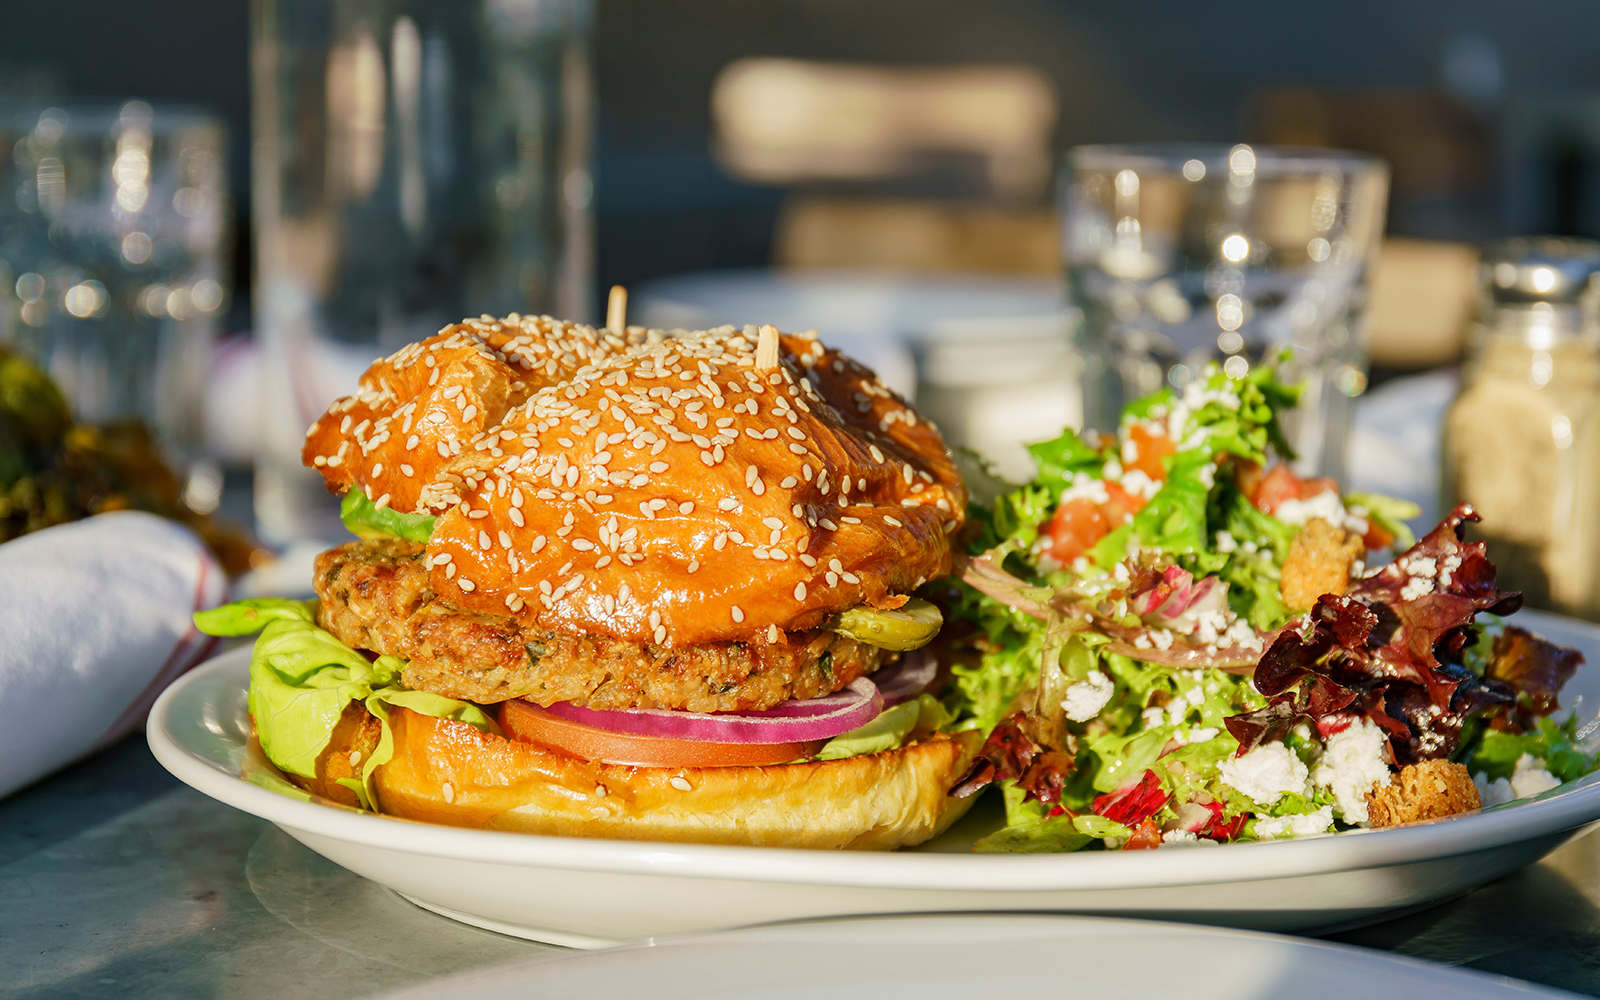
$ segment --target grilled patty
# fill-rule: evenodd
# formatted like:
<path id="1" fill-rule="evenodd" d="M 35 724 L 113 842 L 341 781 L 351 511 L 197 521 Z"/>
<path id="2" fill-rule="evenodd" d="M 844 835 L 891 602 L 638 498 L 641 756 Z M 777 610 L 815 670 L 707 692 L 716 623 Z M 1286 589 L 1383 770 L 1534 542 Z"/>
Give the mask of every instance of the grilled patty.
<path id="1" fill-rule="evenodd" d="M 485 705 L 520 697 L 545 705 L 563 701 L 602 709 L 649 708 L 703 712 L 765 709 L 794 698 L 813 698 L 832 693 L 882 665 L 896 654 L 828 631 L 781 633 L 778 643 L 731 642 L 681 648 L 621 641 L 607 636 L 527 628 L 511 618 L 463 611 L 437 598 L 429 584 L 423 544 L 396 539 L 354 541 L 322 553 L 316 561 L 315 589 L 320 599 L 318 624 L 348 645 L 409 660 L 402 676 L 407 686 Z"/>

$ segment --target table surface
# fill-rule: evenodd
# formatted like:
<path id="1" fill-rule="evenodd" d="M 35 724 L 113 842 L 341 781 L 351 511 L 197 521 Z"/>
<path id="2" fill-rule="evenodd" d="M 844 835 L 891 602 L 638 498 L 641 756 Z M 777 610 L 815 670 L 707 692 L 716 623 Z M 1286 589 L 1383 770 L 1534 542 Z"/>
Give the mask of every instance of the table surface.
<path id="1" fill-rule="evenodd" d="M 481 931 L 432 914 L 318 856 L 267 823 L 206 798 L 168 776 L 137 734 L 95 758 L 0 802 L 0 999 L 67 998 L 337 998 L 370 996 L 459 971 L 562 953 L 560 949 Z M 1600 997 L 1600 838 L 1586 835 L 1537 864 L 1456 900 L 1330 939 L 1477 969 Z"/>

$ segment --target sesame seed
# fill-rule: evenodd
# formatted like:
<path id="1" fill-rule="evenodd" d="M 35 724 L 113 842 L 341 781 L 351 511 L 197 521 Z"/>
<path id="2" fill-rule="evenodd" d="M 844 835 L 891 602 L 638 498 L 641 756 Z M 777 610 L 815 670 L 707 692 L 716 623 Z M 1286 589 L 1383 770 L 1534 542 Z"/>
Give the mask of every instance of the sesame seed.
<path id="1" fill-rule="evenodd" d="M 528 550 L 530 554 L 536 554 L 546 545 L 546 537 L 542 534 L 537 536 L 531 544 Z"/>
<path id="2" fill-rule="evenodd" d="M 649 465 L 649 471 L 653 473 L 664 473 L 669 467 L 668 463 L 659 461 L 658 462 L 654 462 Z"/>
<path id="3" fill-rule="evenodd" d="M 732 511 L 738 509 L 741 505 L 738 500 L 730 497 L 726 497 L 718 501 L 718 508 L 725 511 Z"/>
<path id="4" fill-rule="evenodd" d="M 475 590 L 475 584 L 469 579 L 463 577 L 459 582 L 460 588 L 464 591 L 470 592 Z"/>
<path id="5" fill-rule="evenodd" d="M 807 591 L 804 581 L 796 584 L 794 592 L 795 601 L 803 601 L 806 599 Z"/>
<path id="6" fill-rule="evenodd" d="M 498 532 L 498 540 L 503 548 L 510 549 L 512 544 L 511 538 L 507 532 L 502 530 Z"/>
<path id="7" fill-rule="evenodd" d="M 451 782 L 445 782 L 442 787 L 443 797 L 447 803 L 453 802 L 454 796 L 454 790 Z"/>
<path id="8" fill-rule="evenodd" d="M 891 516 L 885 515 L 883 518 L 884 522 L 898 528 L 903 526 L 902 522 Z"/>
<path id="9" fill-rule="evenodd" d="M 688 514 L 692 512 L 694 508 L 694 503 L 686 501 L 678 504 L 678 509 L 681 514 Z"/>
<path id="10" fill-rule="evenodd" d="M 490 547 L 491 541 L 490 537 L 486 531 L 480 530 L 478 534 L 478 542 L 481 549 L 486 550 Z"/>
<path id="11" fill-rule="evenodd" d="M 798 484 L 797 478 L 790 476 L 782 480 L 780 484 L 781 488 L 792 488 Z"/>
<path id="12" fill-rule="evenodd" d="M 669 780 L 669 784 L 675 789 L 681 792 L 688 792 L 692 790 L 690 783 L 683 776 L 674 776 Z"/>
<path id="13" fill-rule="evenodd" d="M 655 644 L 660 644 L 664 642 L 666 634 L 665 626 L 657 626 L 653 632 L 653 636 Z M 686 788 L 682 790 L 688 790 Z"/>
<path id="14" fill-rule="evenodd" d="M 731 607 L 731 615 L 735 623 L 742 623 L 744 619 L 744 613 L 741 608 L 736 605 Z"/>

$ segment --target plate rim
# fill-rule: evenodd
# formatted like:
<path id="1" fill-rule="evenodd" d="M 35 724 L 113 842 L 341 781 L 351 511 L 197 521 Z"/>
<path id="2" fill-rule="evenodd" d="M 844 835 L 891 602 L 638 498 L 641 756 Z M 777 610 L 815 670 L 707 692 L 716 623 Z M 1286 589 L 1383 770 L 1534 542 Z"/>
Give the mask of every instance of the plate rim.
<path id="1" fill-rule="evenodd" d="M 1398 966 L 1444 980 L 1443 986 L 1474 984 L 1485 992 L 1497 988 L 1505 996 L 1564 998 L 1581 996 L 1554 986 L 1469 967 L 1436 962 L 1419 956 L 1283 933 L 1140 917 L 1040 912 L 987 912 L 971 913 L 926 912 L 852 915 L 776 922 L 714 931 L 653 936 L 598 951 L 555 954 L 510 962 L 407 987 L 381 996 L 378 1000 L 427 1000 L 446 988 L 445 998 L 504 985 L 508 980 L 531 985 L 528 975 L 541 969 L 559 969 L 580 962 L 603 962 L 607 956 L 689 947 L 725 948 L 751 942 L 794 947 L 824 946 L 830 930 L 858 937 L 885 926 L 892 929 L 911 924 L 949 924 L 945 932 L 970 938 L 974 929 L 1008 940 L 1016 939 L 1019 924 L 1023 933 L 1036 928 L 1039 939 L 1086 935 L 1139 937 L 1148 940 L 1152 934 L 1172 934 L 1192 938 L 1253 941 L 1267 944 L 1286 953 L 1303 952 L 1359 958 L 1361 962 Z"/>
<path id="2" fill-rule="evenodd" d="M 173 708 L 179 697 L 198 685 L 222 683 L 222 675 L 244 673 L 251 648 L 243 645 L 205 662 L 170 685 L 153 705 L 146 728 L 150 748 L 158 761 L 185 784 L 223 803 L 288 829 L 364 847 L 435 857 L 464 859 L 515 866 L 607 873 L 899 890 L 1044 893 L 1235 883 L 1330 874 L 1353 869 L 1395 866 L 1470 854 L 1540 837 L 1570 832 L 1600 820 L 1600 771 L 1509 807 L 1396 828 L 1352 831 L 1332 836 L 1178 850 L 1016 855 L 984 855 L 924 852 L 854 852 L 567 837 L 444 826 L 357 811 L 329 803 L 301 801 L 251 783 L 211 762 L 183 743 L 173 728 Z M 1600 647 L 1600 626 L 1558 616 L 1523 612 L 1525 624 L 1544 622 L 1584 632 Z"/>

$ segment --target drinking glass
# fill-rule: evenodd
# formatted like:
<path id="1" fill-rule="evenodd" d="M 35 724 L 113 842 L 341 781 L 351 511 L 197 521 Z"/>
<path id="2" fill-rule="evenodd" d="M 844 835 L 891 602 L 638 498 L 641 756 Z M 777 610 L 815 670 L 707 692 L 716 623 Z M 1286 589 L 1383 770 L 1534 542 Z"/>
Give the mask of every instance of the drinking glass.
<path id="1" fill-rule="evenodd" d="M 1367 387 L 1361 338 L 1367 279 L 1381 240 L 1388 184 L 1388 168 L 1379 159 L 1337 151 L 1194 144 L 1078 147 L 1068 152 L 1063 180 L 1064 256 L 1070 297 L 1083 313 L 1085 346 L 1098 365 L 1089 385 L 1091 425 L 1110 426 L 1122 404 L 1168 385 L 1181 391 L 1213 359 L 1235 378 L 1283 354 L 1282 375 L 1304 385 L 1299 409 L 1286 417 L 1286 432 L 1297 453 L 1296 472 L 1342 478 L 1352 399 Z"/>
<path id="2" fill-rule="evenodd" d="M 589 157 L 591 118 L 589 47 L 592 0 L 252 0 L 253 190 L 257 283 L 254 301 L 262 367 L 262 442 L 255 478 L 258 530 L 276 544 L 340 536 L 336 504 L 299 458 L 305 430 L 333 399 L 352 390 L 368 363 L 467 315 L 547 312 L 579 320 L 589 313 L 592 233 Z"/>
<path id="3" fill-rule="evenodd" d="M 10 106 L 0 114 L 0 258 L 0 340 L 43 364 L 61 387 L 78 420 L 93 421 L 143 417 L 175 463 L 185 469 L 200 456 L 205 379 L 216 323 L 227 301 L 225 248 L 229 214 L 224 165 L 226 133 L 220 121 L 200 111 L 133 100 L 114 104 L 77 104 L 39 109 Z"/>

